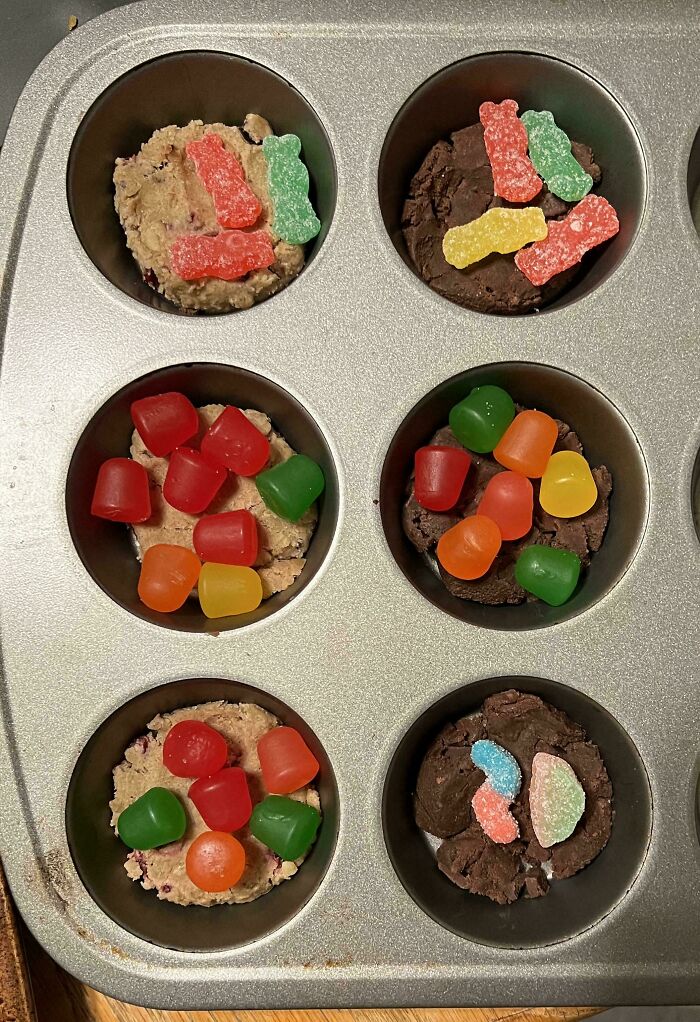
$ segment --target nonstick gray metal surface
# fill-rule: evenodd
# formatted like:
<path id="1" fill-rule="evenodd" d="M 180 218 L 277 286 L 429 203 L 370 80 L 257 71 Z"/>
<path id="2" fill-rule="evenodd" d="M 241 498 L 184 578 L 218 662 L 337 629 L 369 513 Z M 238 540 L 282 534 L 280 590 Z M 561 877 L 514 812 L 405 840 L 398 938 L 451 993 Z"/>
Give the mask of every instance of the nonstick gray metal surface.
<path id="1" fill-rule="evenodd" d="M 700 1000 L 700 845 L 698 835 L 698 540 L 693 521 L 693 468 L 699 444 L 697 337 L 700 249 L 689 202 L 700 178 L 700 148 L 692 145 L 700 122 L 700 28 L 688 4 L 443 3 L 355 4 L 348 18 L 318 4 L 175 3 L 120 8 L 74 32 L 39 67 L 20 100 L 0 160 L 3 361 L 0 388 L 2 431 L 0 845 L 14 895 L 34 934 L 63 965 L 91 984 L 127 1000 L 180 1008 L 398 1004 L 684 1003 Z M 292 85 L 329 138 L 334 164 L 325 180 L 333 220 L 310 265 L 287 290 L 243 314 L 187 318 L 145 304 L 103 274 L 83 248 L 71 220 L 66 182 L 70 149 L 85 112 L 117 79 L 148 60 L 180 51 L 215 51 L 249 59 Z M 319 540 L 325 556 L 302 591 L 264 619 L 214 635 L 138 618 L 87 570 L 71 537 L 69 466 L 88 424 L 115 395 L 156 370 L 195 363 L 230 365 L 271 380 L 281 404 L 334 463 L 338 481 Z M 169 682 L 205 678 L 249 685 L 305 722 L 328 757 L 328 834 L 295 880 L 258 903 L 265 920 L 246 946 L 212 913 L 212 950 L 179 951 L 137 934 L 72 861 L 66 826 L 66 799 L 77 760 L 101 724 L 135 734 L 148 723 L 143 694 Z M 379 505 L 384 461 L 404 420 L 419 402 L 450 378 L 482 366 L 517 362 L 559 369 L 589 385 L 607 420 L 624 521 L 614 525 L 625 551 L 606 554 L 594 596 L 573 615 L 536 628 L 461 620 L 418 592 L 392 554 L 399 503 Z M 525 69 L 515 98 L 561 101 L 582 139 L 605 151 L 603 192 L 628 205 L 622 236 L 593 262 L 572 300 L 539 314 L 506 319 L 466 312 L 427 289 L 402 260 L 396 205 L 416 152 L 474 117 L 474 103 L 498 91 L 497 57 L 478 98 L 478 77 L 467 71 L 435 106 L 435 134 L 397 118 L 402 106 L 430 77 L 470 55 L 531 52 L 562 62 L 506 60 Z M 601 883 L 590 912 L 560 926 L 566 882 L 533 910 L 548 917 L 514 937 L 500 908 L 465 901 L 462 920 L 430 902 L 436 874 L 421 877 L 396 855 L 396 840 L 410 824 L 401 778 L 411 741 L 439 724 L 434 704 L 446 697 L 445 714 L 471 707 L 498 678 L 542 691 L 587 725 L 607 756 L 619 804 L 630 821 L 589 870 Z M 69 828 L 108 827 L 104 774 L 69 807 Z M 575 424 L 585 410 L 559 407 L 562 395 L 589 393 L 575 382 L 542 395 L 543 406 Z M 181 76 L 181 116 L 199 116 L 200 84 Z M 233 87 L 208 108 L 235 122 L 241 115 Z M 153 106 L 134 100 L 135 137 L 149 137 Z M 597 427 L 590 444 L 604 461 L 605 431 Z M 608 116 L 620 127 L 620 144 L 604 135 Z M 186 685 L 162 698 L 171 706 L 192 690 Z M 310 158 L 318 196 L 325 187 Z M 555 377 L 527 368 L 530 381 Z"/>

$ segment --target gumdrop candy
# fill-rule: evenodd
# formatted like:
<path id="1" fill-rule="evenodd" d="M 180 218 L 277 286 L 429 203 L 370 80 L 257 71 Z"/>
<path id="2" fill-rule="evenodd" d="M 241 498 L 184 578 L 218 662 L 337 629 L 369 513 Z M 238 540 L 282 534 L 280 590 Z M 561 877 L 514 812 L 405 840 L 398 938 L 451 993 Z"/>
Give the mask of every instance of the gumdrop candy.
<path id="1" fill-rule="evenodd" d="M 517 582 L 522 588 L 552 606 L 560 606 L 570 598 L 576 587 L 580 575 L 581 565 L 580 558 L 571 551 L 539 545 L 533 545 L 523 550 L 516 561 L 514 574 Z"/>
<path id="2" fill-rule="evenodd" d="M 442 247 L 444 258 L 450 264 L 460 269 L 479 261 L 494 252 L 504 254 L 517 251 L 527 244 L 547 238 L 548 232 L 547 223 L 541 209 L 534 207 L 515 209 L 498 207 L 488 210 L 476 219 L 466 224 L 450 228 L 443 237 Z"/>
<path id="3" fill-rule="evenodd" d="M 248 824 L 252 811 L 252 802 L 245 772 L 240 766 L 230 766 L 222 769 L 210 776 L 199 777 L 189 788 L 188 795 L 210 830 L 229 832 L 235 831 Z"/>
<path id="4" fill-rule="evenodd" d="M 459 448 L 439 445 L 430 445 L 419 448 L 415 454 L 415 468 L 414 493 L 416 501 L 424 508 L 438 512 L 442 512 L 454 507 L 460 496 L 471 462 L 471 458 L 468 452 Z"/>
<path id="5" fill-rule="evenodd" d="M 325 479 L 321 467 L 307 455 L 297 454 L 258 474 L 255 480 L 256 486 L 267 508 L 275 514 L 289 521 L 296 522 L 306 513 L 325 488 Z"/>
<path id="6" fill-rule="evenodd" d="M 188 234 L 177 237 L 171 246 L 171 263 L 173 271 L 184 280 L 193 280 L 209 277 L 225 280 L 236 280 L 255 270 L 269 267 L 276 259 L 269 234 L 265 230 L 249 231 L 229 230 L 214 236 Z"/>
<path id="7" fill-rule="evenodd" d="M 571 142 L 567 134 L 556 124 L 553 114 L 549 111 L 538 111 L 528 110 L 520 118 L 527 131 L 529 155 L 532 162 L 539 175 L 543 178 L 550 192 L 567 202 L 574 202 L 583 198 L 590 190 L 593 184 L 593 178 L 585 172 L 571 152 Z"/>
<path id="8" fill-rule="evenodd" d="M 196 409 L 184 394 L 177 392 L 169 392 L 136 400 L 131 405 L 131 416 L 138 433 L 149 452 L 159 458 L 167 455 L 197 434 L 199 429 L 199 417 Z"/>
<path id="9" fill-rule="evenodd" d="M 511 397 L 503 388 L 488 384 L 472 389 L 468 396 L 451 408 L 449 415 L 449 425 L 457 440 L 470 450 L 479 453 L 490 453 L 496 446 L 515 416 L 515 406 Z"/>
<path id="10" fill-rule="evenodd" d="M 501 535 L 497 525 L 490 519 L 485 516 L 474 515 L 466 518 L 445 532 L 438 541 L 436 553 L 439 562 L 448 573 L 460 579 L 470 580 L 482 577 L 490 568 L 501 546 Z"/>
<path id="11" fill-rule="evenodd" d="M 470 750 L 471 759 L 474 765 L 484 772 L 491 787 L 494 791 L 512 801 L 519 793 L 522 781 L 522 774 L 516 758 L 506 749 L 497 743 L 489 739 L 475 741 Z"/>
<path id="12" fill-rule="evenodd" d="M 487 780 L 476 790 L 471 803 L 477 821 L 490 839 L 496 843 L 507 844 L 519 837 L 519 826 L 509 808 L 511 799 L 495 791 Z"/>
<path id="13" fill-rule="evenodd" d="M 155 544 L 147 549 L 143 556 L 137 589 L 140 600 L 150 609 L 164 613 L 170 613 L 183 606 L 197 582 L 201 567 L 199 559 L 193 551 L 185 547 L 173 544 Z"/>
<path id="14" fill-rule="evenodd" d="M 191 719 L 177 722 L 168 732 L 163 743 L 163 764 L 170 773 L 178 777 L 199 777 L 212 775 L 223 768 L 228 757 L 228 747 L 225 737 L 205 722 Z"/>
<path id="15" fill-rule="evenodd" d="M 619 230 L 618 217 L 612 205 L 603 197 L 591 194 L 582 199 L 562 221 L 549 220 L 549 232 L 547 238 L 516 254 L 515 263 L 528 280 L 535 286 L 542 286 L 555 275 L 576 265 L 588 251 L 613 237 Z"/>
<path id="16" fill-rule="evenodd" d="M 571 518 L 583 514 L 593 506 L 597 499 L 598 493 L 596 484 L 587 461 L 581 454 L 573 451 L 561 451 L 551 455 L 541 482 L 539 498 L 541 506 L 548 514 L 562 518 Z"/>
<path id="17" fill-rule="evenodd" d="M 250 830 L 253 836 L 268 847 L 285 861 L 293 861 L 305 856 L 315 839 L 321 820 L 320 812 L 314 807 L 304 802 L 277 795 L 270 795 L 255 806 L 250 822 Z"/>
<path id="18" fill-rule="evenodd" d="M 100 466 L 91 503 L 91 514 L 114 522 L 135 523 L 146 521 L 151 515 L 151 506 L 148 474 L 143 465 L 128 458 L 119 457 L 109 459 Z"/>
<path id="19" fill-rule="evenodd" d="M 257 748 L 264 784 L 269 792 L 277 794 L 288 794 L 304 787 L 311 782 L 319 770 L 319 763 L 298 731 L 290 727 L 282 726 L 271 729 L 258 739 Z"/>
<path id="20" fill-rule="evenodd" d="M 477 515 L 485 515 L 490 518 L 497 524 L 503 540 L 510 541 L 526 536 L 532 527 L 534 498 L 532 484 L 528 478 L 518 472 L 504 471 L 496 474 L 489 480 L 476 511 Z"/>
<path id="21" fill-rule="evenodd" d="M 240 228 L 250 226 L 255 223 L 262 211 L 262 204 L 247 182 L 241 165 L 235 155 L 224 147 L 221 137 L 215 133 L 208 133 L 198 140 L 190 142 L 186 145 L 187 156 L 194 162 L 197 174 L 212 198 L 218 223 L 227 228 Z"/>
<path id="22" fill-rule="evenodd" d="M 259 575 L 252 567 L 208 562 L 202 566 L 198 584 L 198 594 L 202 610 L 208 618 L 219 618 L 251 612 L 261 604 L 263 594 L 262 583 Z"/>
<path id="23" fill-rule="evenodd" d="M 245 851 L 241 842 L 228 833 L 217 831 L 206 831 L 194 839 L 187 852 L 185 863 L 185 870 L 189 879 L 196 887 L 207 892 L 216 893 L 227 891 L 238 883 L 245 869 L 246 862 Z"/>
<path id="24" fill-rule="evenodd" d="M 196 522 L 192 536 L 193 545 L 202 562 L 211 562 L 252 567 L 258 557 L 259 543 L 257 520 L 247 508 L 234 511 L 205 515 Z"/>
<path id="25" fill-rule="evenodd" d="M 282 240 L 295 245 L 305 244 L 319 233 L 321 225 L 308 198 L 309 184 L 308 170 L 299 157 L 301 150 L 301 141 L 295 134 L 280 136 L 270 135 L 263 139 L 262 146 L 268 169 L 268 187 L 274 210 L 273 230 Z"/>
<path id="26" fill-rule="evenodd" d="M 536 838 L 543 848 L 548 848 L 567 839 L 573 832 L 585 809 L 585 793 L 571 765 L 560 757 L 538 751 L 533 758 L 529 795 L 530 815 Z"/>
<path id="27" fill-rule="evenodd" d="M 270 441 L 238 407 L 227 406 L 203 436 L 200 447 L 202 453 L 206 458 L 222 465 L 239 475 L 247 477 L 256 475 L 263 469 L 270 456 Z"/>
<path id="28" fill-rule="evenodd" d="M 117 822 L 118 837 L 129 847 L 138 850 L 148 850 L 162 846 L 181 839 L 186 831 L 186 816 L 183 806 L 175 794 L 167 789 L 157 786 L 151 788 L 133 802 L 120 813 Z"/>
<path id="29" fill-rule="evenodd" d="M 171 455 L 162 490 L 165 501 L 173 508 L 192 515 L 204 512 L 212 501 L 229 475 L 225 468 L 210 462 L 198 451 L 188 447 L 179 447 Z"/>
<path id="30" fill-rule="evenodd" d="M 555 420 L 544 412 L 533 410 L 526 410 L 519 413 L 505 432 L 493 452 L 495 460 L 508 469 L 531 478 L 540 478 L 544 473 L 558 436 L 558 428 Z"/>
<path id="31" fill-rule="evenodd" d="M 527 155 L 528 141 L 527 131 L 517 116 L 518 104 L 515 100 L 507 99 L 498 104 L 486 102 L 479 107 L 479 117 L 484 129 L 484 142 L 491 167 L 494 184 L 494 194 L 510 202 L 528 202 L 542 190 L 542 182 Z"/>

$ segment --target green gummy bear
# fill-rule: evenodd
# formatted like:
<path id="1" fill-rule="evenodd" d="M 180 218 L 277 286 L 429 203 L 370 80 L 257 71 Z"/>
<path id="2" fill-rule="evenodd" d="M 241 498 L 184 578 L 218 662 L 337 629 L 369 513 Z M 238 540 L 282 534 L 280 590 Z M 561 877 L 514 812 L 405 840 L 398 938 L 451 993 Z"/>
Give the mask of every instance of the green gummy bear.
<path id="1" fill-rule="evenodd" d="M 297 245 L 305 244 L 319 233 L 321 225 L 308 198 L 309 184 L 308 170 L 299 157 L 301 146 L 301 140 L 293 133 L 282 136 L 271 135 L 263 139 L 263 152 L 267 162 L 269 191 L 274 208 L 273 230 L 286 242 Z"/>
<path id="2" fill-rule="evenodd" d="M 580 558 L 574 553 L 567 550 L 539 545 L 534 545 L 524 549 L 517 559 L 514 572 L 517 583 L 523 588 L 551 606 L 560 606 L 570 598 L 574 591 L 578 582 L 581 568 Z"/>
<path id="3" fill-rule="evenodd" d="M 529 155 L 536 170 L 544 180 L 549 190 L 564 201 L 573 202 L 582 199 L 590 190 L 593 184 L 592 176 L 586 173 L 571 152 L 571 141 L 565 132 L 556 125 L 553 114 L 549 111 L 538 111 L 528 110 L 521 115 L 520 119 L 527 131 Z"/>

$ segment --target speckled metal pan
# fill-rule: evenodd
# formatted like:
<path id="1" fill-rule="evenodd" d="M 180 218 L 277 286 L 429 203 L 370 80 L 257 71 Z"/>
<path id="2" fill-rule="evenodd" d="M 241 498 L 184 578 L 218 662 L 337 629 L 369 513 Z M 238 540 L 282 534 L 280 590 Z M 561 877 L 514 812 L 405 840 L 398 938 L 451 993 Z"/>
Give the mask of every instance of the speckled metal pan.
<path id="1" fill-rule="evenodd" d="M 697 500 L 699 243 L 689 204 L 700 179 L 699 25 L 686 4 L 624 1 L 615 5 L 473 3 L 355 4 L 347 17 L 326 4 L 174 3 L 124 7 L 78 29 L 44 60 L 20 99 L 0 160 L 1 332 L 0 421 L 2 425 L 0 848 L 18 906 L 40 942 L 70 971 L 116 997 L 173 1008 L 580 1003 L 697 1003 L 700 999 L 700 927 L 698 596 L 700 549 L 692 515 Z M 263 376 L 280 423 L 326 458 L 331 480 L 305 586 L 261 617 L 216 635 L 182 620 L 166 628 L 132 613 L 118 576 L 124 552 L 87 543 L 78 504 L 89 485 L 75 473 L 116 441 L 122 397 L 148 386 L 149 373 L 194 365 L 196 395 L 216 364 L 230 366 L 233 390 Z M 171 108 L 160 85 L 130 98 L 134 142 L 149 137 L 156 116 L 243 115 L 253 96 L 276 104 L 278 131 L 299 128 L 325 224 L 309 265 L 288 289 L 252 311 L 211 317 L 179 317 L 143 289 L 109 220 L 109 125 L 80 135 L 103 166 L 91 207 L 81 184 L 68 199 L 69 153 L 82 119 L 107 89 L 145 62 L 186 50 L 234 55 L 240 89 L 223 87 L 215 98 L 191 72 L 170 77 Z M 90 872 L 90 834 L 106 850 L 108 774 L 116 747 L 143 729 L 163 684 L 164 708 L 247 686 L 317 741 L 328 813 L 322 838 L 297 879 L 267 896 L 234 933 L 235 912 L 212 914 L 210 926 L 168 913 L 151 927 L 150 894 L 115 899 L 111 884 L 127 883 L 114 860 Z M 409 558 L 397 527 L 408 442 L 422 441 L 461 377 L 466 387 L 487 365 L 527 396 L 542 386 L 541 404 L 587 433 L 596 457 L 615 466 L 610 545 L 574 612 L 528 619 L 456 613 L 439 597 L 426 564 Z M 504 97 L 506 89 L 529 105 L 551 106 L 571 132 L 592 145 L 606 172 L 602 191 L 619 205 L 624 228 L 558 304 L 540 314 L 503 319 L 466 312 L 430 291 L 405 264 L 399 227 L 400 195 L 423 152 L 436 139 L 474 120 L 479 99 Z M 604 750 L 621 810 L 615 839 L 569 892 L 503 910 L 447 890 L 410 820 L 409 790 L 422 749 L 446 717 L 473 709 L 501 680 L 542 693 L 583 722 Z M 427 409 L 423 434 L 414 410 Z"/>

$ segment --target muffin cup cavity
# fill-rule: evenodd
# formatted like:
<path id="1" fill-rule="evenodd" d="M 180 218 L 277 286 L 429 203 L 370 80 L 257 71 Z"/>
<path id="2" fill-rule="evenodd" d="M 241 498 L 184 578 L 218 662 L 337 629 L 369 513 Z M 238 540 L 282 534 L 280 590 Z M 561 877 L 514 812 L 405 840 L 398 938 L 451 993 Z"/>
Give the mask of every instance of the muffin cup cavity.
<path id="1" fill-rule="evenodd" d="M 100 408 L 86 426 L 74 450 L 66 479 L 66 512 L 70 533 L 79 557 L 92 578 L 116 603 L 143 620 L 179 631 L 217 633 L 264 620 L 288 604 L 308 586 L 328 556 L 339 518 L 339 480 L 331 452 L 323 433 L 309 412 L 281 386 L 248 370 L 215 363 L 191 363 L 159 369 L 123 387 Z M 91 499 L 99 467 L 107 458 L 128 456 L 133 428 L 129 407 L 134 400 L 170 391 L 181 391 L 197 406 L 218 402 L 265 411 L 274 426 L 297 452 L 305 453 L 322 467 L 326 487 L 318 502 L 318 522 L 306 555 L 306 564 L 296 581 L 287 589 L 264 600 L 255 611 L 231 617 L 206 619 L 196 599 L 189 598 L 181 609 L 169 615 L 150 610 L 138 598 L 137 589 L 140 567 L 129 527 L 91 516 Z"/>
<path id="2" fill-rule="evenodd" d="M 509 630 L 524 630 L 560 623 L 589 609 L 618 583 L 634 558 L 647 523 L 649 492 L 646 464 L 635 434 L 619 411 L 603 394 L 576 376 L 553 367 L 523 362 L 504 362 L 472 368 L 441 383 L 413 406 L 394 436 L 385 457 L 380 482 L 380 510 L 385 537 L 399 568 L 416 589 L 436 606 L 465 622 L 482 627 Z M 609 506 L 609 523 L 600 549 L 591 555 L 591 562 L 572 598 L 557 608 L 538 601 L 512 605 L 490 606 L 454 597 L 441 580 L 434 554 L 420 555 L 405 535 L 402 524 L 402 512 L 415 451 L 430 440 L 435 431 L 447 424 L 450 409 L 476 387 L 490 383 L 504 388 L 518 404 L 544 411 L 567 422 L 580 438 L 586 459 L 591 466 L 606 465 L 612 474 L 613 486 Z"/>
<path id="3" fill-rule="evenodd" d="M 502 948 L 540 947 L 569 939 L 595 925 L 613 910 L 629 891 L 642 867 L 650 840 L 652 821 L 651 791 L 644 764 L 628 733 L 602 706 L 575 690 L 547 679 L 513 676 L 486 679 L 458 689 L 431 706 L 411 726 L 396 749 L 385 779 L 382 812 L 384 835 L 390 859 L 403 886 L 419 907 L 440 925 L 469 940 Z M 612 782 L 614 817 L 611 836 L 605 848 L 588 866 L 569 879 L 554 881 L 547 896 L 530 900 L 522 898 L 507 906 L 498 906 L 485 897 L 471 894 L 455 886 L 436 866 L 434 845 L 439 840 L 427 837 L 414 823 L 412 799 L 420 763 L 434 737 L 444 725 L 478 710 L 487 696 L 511 688 L 533 693 L 565 712 L 585 729 L 590 739 L 599 747 Z"/>
<path id="4" fill-rule="evenodd" d="M 264 937 L 289 921 L 311 898 L 319 886 L 333 857 L 339 824 L 339 799 L 333 768 L 318 738 L 298 715 L 278 699 L 257 688 L 239 682 L 208 679 L 186 679 L 156 687 L 124 704 L 100 725 L 79 756 L 69 784 L 65 818 L 68 843 L 77 872 L 91 897 L 118 925 L 150 943 L 185 952 L 223 951 L 241 947 Z M 238 905 L 184 906 L 158 900 L 155 891 L 145 891 L 128 877 L 123 867 L 128 851 L 109 825 L 110 813 L 108 804 L 113 795 L 112 772 L 133 740 L 148 731 L 148 722 L 158 714 L 215 700 L 256 703 L 277 716 L 281 722 L 298 729 L 321 765 L 316 783 L 321 800 L 322 822 L 315 844 L 296 875 L 253 902 Z"/>
<path id="5" fill-rule="evenodd" d="M 184 51 L 161 56 L 135 67 L 116 80 L 96 99 L 79 125 L 70 150 L 67 174 L 67 191 L 70 214 L 80 242 L 97 269 L 121 291 L 145 305 L 169 313 L 189 315 L 145 283 L 129 249 L 114 206 L 113 170 L 116 158 L 133 156 L 157 129 L 173 124 L 183 126 L 193 119 L 241 126 L 247 113 L 258 113 L 269 119 L 276 134 L 294 133 L 302 140 L 302 157 L 309 171 L 311 199 L 322 225 L 319 235 L 306 247 L 305 266 L 313 260 L 327 235 L 334 212 L 337 192 L 337 174 L 331 144 L 322 122 L 305 98 L 288 82 L 268 68 L 240 56 L 214 51 Z"/>
<path id="6" fill-rule="evenodd" d="M 700 127 L 694 139 L 689 158 L 687 174 L 687 196 L 692 220 L 696 230 L 700 236 Z"/>
<path id="7" fill-rule="evenodd" d="M 408 254 L 402 232 L 402 210 L 411 180 L 430 148 L 441 139 L 448 139 L 452 132 L 479 122 L 479 105 L 488 100 L 517 99 L 521 113 L 528 109 L 549 110 L 571 139 L 589 145 L 604 174 L 601 184 L 596 190 L 614 206 L 620 219 L 620 232 L 609 242 L 587 255 L 571 285 L 545 308 L 549 310 L 562 307 L 590 293 L 616 269 L 630 249 L 642 219 L 646 195 L 646 165 L 637 132 L 621 106 L 602 84 L 567 62 L 540 54 L 504 51 L 473 56 L 446 67 L 422 84 L 406 101 L 397 114 L 387 134 L 380 157 L 378 177 L 379 204 L 386 230 L 398 254 L 423 284 Z"/>

